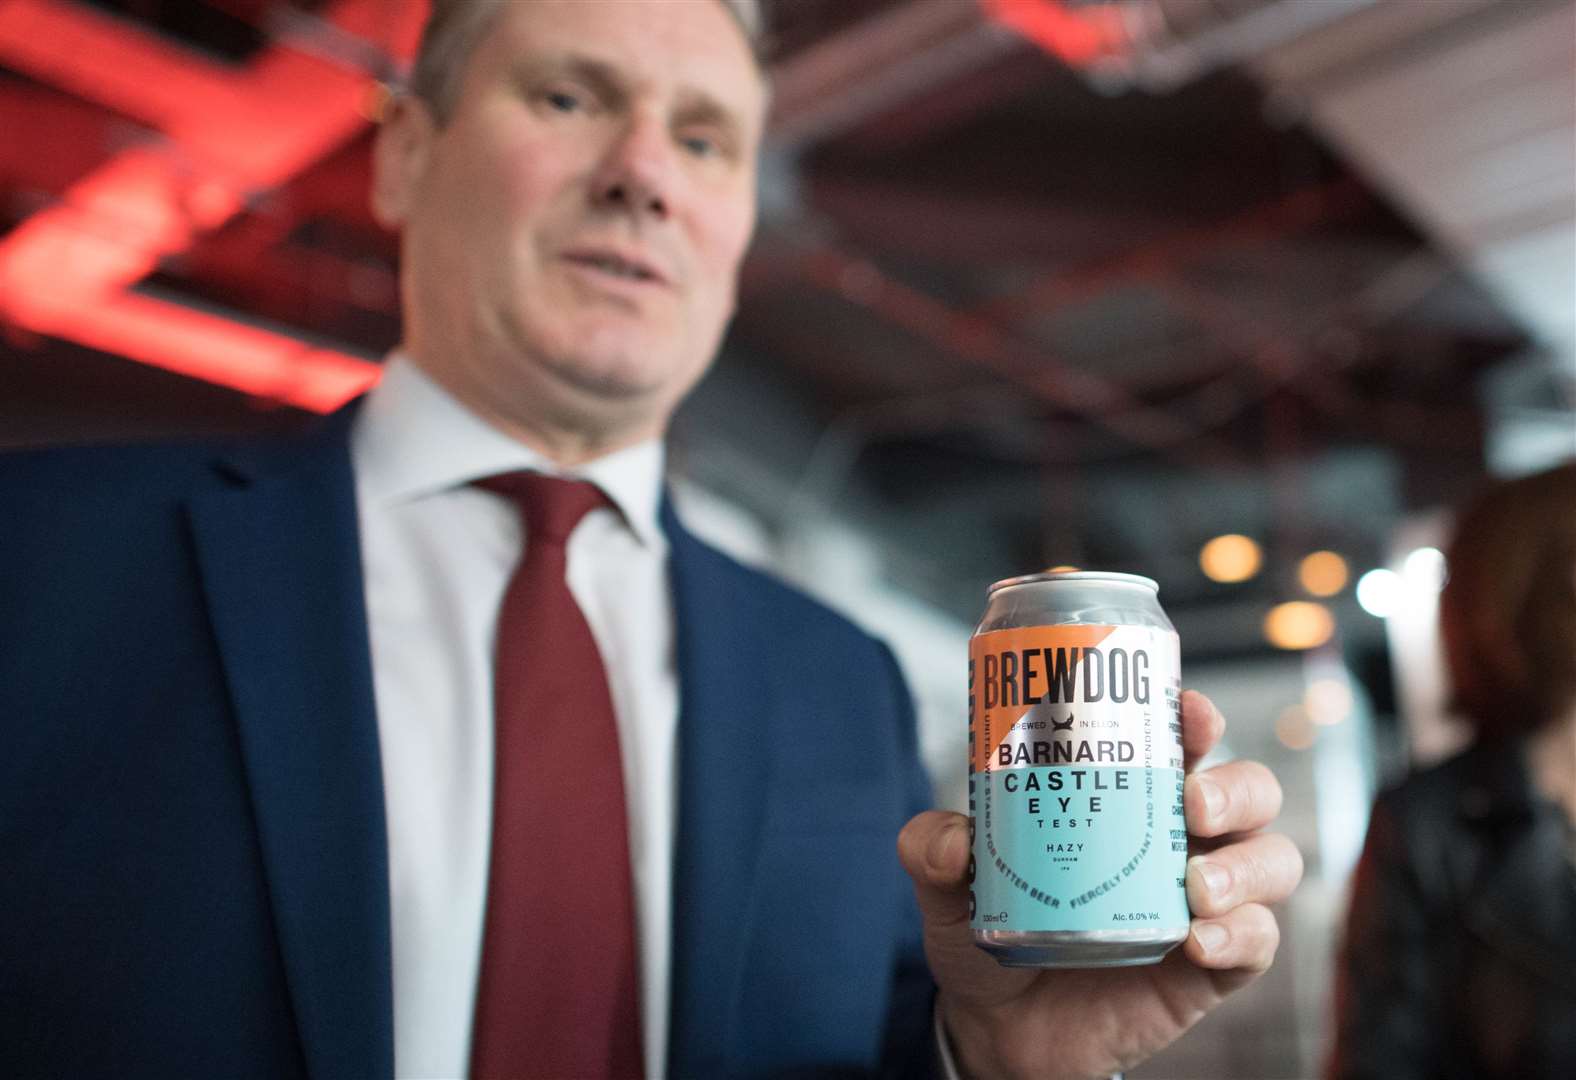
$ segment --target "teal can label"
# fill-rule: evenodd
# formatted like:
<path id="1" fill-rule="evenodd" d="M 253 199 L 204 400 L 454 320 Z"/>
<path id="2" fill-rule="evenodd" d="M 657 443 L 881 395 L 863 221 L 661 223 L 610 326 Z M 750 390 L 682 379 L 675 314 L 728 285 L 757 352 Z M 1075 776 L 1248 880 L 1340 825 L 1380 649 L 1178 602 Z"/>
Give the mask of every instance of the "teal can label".
<path id="1" fill-rule="evenodd" d="M 973 857 L 971 923 L 977 942 L 1006 962 L 1037 966 L 1098 966 L 1155 962 L 1186 935 L 1189 919 L 1183 883 L 1188 846 L 1182 807 L 1183 764 L 1179 718 L 1180 666 L 1177 636 L 1169 627 L 1078 624 L 1025 626 L 979 633 L 971 641 L 969 668 L 970 770 L 969 791 Z"/>

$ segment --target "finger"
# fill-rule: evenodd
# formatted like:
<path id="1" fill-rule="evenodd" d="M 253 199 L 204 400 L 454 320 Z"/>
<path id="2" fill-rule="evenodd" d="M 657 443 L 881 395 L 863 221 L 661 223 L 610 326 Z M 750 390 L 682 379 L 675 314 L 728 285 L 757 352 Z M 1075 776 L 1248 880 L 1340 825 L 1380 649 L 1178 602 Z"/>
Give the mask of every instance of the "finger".
<path id="1" fill-rule="evenodd" d="M 1189 834 L 1201 837 L 1216 837 L 1235 832 L 1245 832 L 1263 828 L 1280 812 L 1283 791 L 1273 773 L 1261 763 L 1243 760 L 1230 762 L 1187 776 L 1184 783 L 1184 812 Z"/>
<path id="2" fill-rule="evenodd" d="M 1217 744 L 1225 731 L 1225 719 L 1210 699 L 1196 690 L 1184 690 L 1181 696 L 1181 720 L 1184 767 L 1189 770 Z"/>
<path id="3" fill-rule="evenodd" d="M 1189 860 L 1186 871 L 1186 891 L 1190 909 L 1195 916 L 1204 918 L 1221 916 L 1244 904 L 1263 904 L 1279 902 L 1290 895 L 1301 879 L 1303 868 L 1302 854 L 1289 838 L 1281 834 L 1260 833 Z"/>
<path id="4" fill-rule="evenodd" d="M 969 917 L 968 873 L 970 850 L 968 818 L 960 814 L 940 811 L 927 811 L 916 816 L 905 825 L 898 838 L 898 854 L 904 868 L 913 880 L 921 912 L 927 923 L 942 925 L 968 921 Z"/>
<path id="5" fill-rule="evenodd" d="M 1201 967 L 1220 972 L 1233 972 L 1251 977 L 1269 969 L 1281 938 L 1277 922 L 1267 907 L 1248 903 L 1219 918 L 1195 920 L 1183 947 L 1184 955 Z"/>
<path id="6" fill-rule="evenodd" d="M 1005 969 L 975 944 L 970 927 L 969 844 L 968 819 L 959 814 L 928 810 L 909 821 L 898 837 L 898 857 L 914 882 L 916 897 L 925 925 L 925 950 L 930 969 L 944 995 L 965 1006 L 991 1008 L 1020 994 L 1035 978 L 1037 971 Z"/>

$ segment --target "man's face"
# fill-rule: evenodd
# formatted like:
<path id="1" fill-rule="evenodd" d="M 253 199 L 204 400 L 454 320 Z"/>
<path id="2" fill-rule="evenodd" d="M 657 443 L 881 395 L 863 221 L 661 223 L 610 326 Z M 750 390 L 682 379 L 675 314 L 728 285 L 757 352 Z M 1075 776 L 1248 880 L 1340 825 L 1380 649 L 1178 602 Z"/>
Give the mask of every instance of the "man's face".
<path id="1" fill-rule="evenodd" d="M 406 345 L 416 360 L 462 401 L 502 428 L 561 459 L 591 457 L 661 432 L 676 405 L 706 370 L 734 306 L 737 271 L 754 225 L 756 159 L 764 119 L 765 87 L 742 34 L 718 0 L 652 3 L 647 0 L 536 0 L 503 4 L 467 62 L 451 116 L 440 127 L 421 103 L 403 101 L 380 137 L 375 204 L 382 220 L 403 230 Z"/>

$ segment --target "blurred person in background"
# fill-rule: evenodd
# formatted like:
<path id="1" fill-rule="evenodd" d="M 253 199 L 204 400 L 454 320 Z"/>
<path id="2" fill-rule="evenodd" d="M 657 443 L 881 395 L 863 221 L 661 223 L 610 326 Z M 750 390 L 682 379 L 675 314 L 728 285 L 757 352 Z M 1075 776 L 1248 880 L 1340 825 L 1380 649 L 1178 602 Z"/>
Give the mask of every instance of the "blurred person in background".
<path id="1" fill-rule="evenodd" d="M 1208 846 L 1187 872 L 1194 931 L 1162 965 L 1074 972 L 1007 970 L 971 944 L 966 818 L 931 811 L 906 689 L 888 649 L 821 605 L 701 544 L 667 506 L 662 439 L 674 409 L 711 363 L 735 303 L 738 269 L 754 225 L 756 173 L 769 89 L 748 35 L 758 16 L 750 0 L 493 3 L 439 0 L 407 94 L 392 102 L 376 144 L 373 202 L 380 220 L 401 234 L 402 343 L 367 398 L 291 438 L 47 450 L 0 460 L 0 1074 L 11 1076 L 386 1077 L 926 1075 L 950 1052 L 968 1075 L 1105 1075 L 1156 1052 L 1271 964 L 1279 934 L 1269 906 L 1296 886 L 1301 860 L 1285 836 L 1262 832 L 1281 802 L 1274 776 L 1252 761 L 1191 769 L 1222 735 L 1223 718 L 1201 695 L 1183 697 L 1187 824 Z"/>
<path id="2" fill-rule="evenodd" d="M 1447 580 L 1440 597 L 1440 624 L 1447 670 L 1457 707 L 1476 731 L 1470 748 L 1382 793 L 1376 802 L 1364 852 L 1357 868 L 1336 988 L 1336 1039 L 1327 1075 L 1333 1080 L 1479 1078 L 1538 1080 L 1576 1077 L 1576 463 L 1492 486 L 1460 515 L 1447 555 Z"/>

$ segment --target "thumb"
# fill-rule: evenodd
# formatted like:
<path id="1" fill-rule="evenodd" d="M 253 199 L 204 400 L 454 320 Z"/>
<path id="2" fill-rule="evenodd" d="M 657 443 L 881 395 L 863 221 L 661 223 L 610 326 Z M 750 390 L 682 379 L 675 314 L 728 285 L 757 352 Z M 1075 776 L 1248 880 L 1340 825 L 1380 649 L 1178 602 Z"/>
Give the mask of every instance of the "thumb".
<path id="1" fill-rule="evenodd" d="M 944 999 L 956 1008 L 992 1008 L 1021 994 L 1035 980 L 1036 971 L 1004 968 L 974 944 L 970 923 L 970 843 L 968 818 L 955 812 L 927 811 L 910 820 L 898 837 L 898 853 L 903 866 L 913 880 L 917 902 L 924 921 L 927 959 Z"/>
<path id="2" fill-rule="evenodd" d="M 968 921 L 970 916 L 968 878 L 970 844 L 968 819 L 960 814 L 941 811 L 926 811 L 911 819 L 899 834 L 898 853 L 903 867 L 913 880 L 918 903 L 926 923 L 934 927 Z"/>

